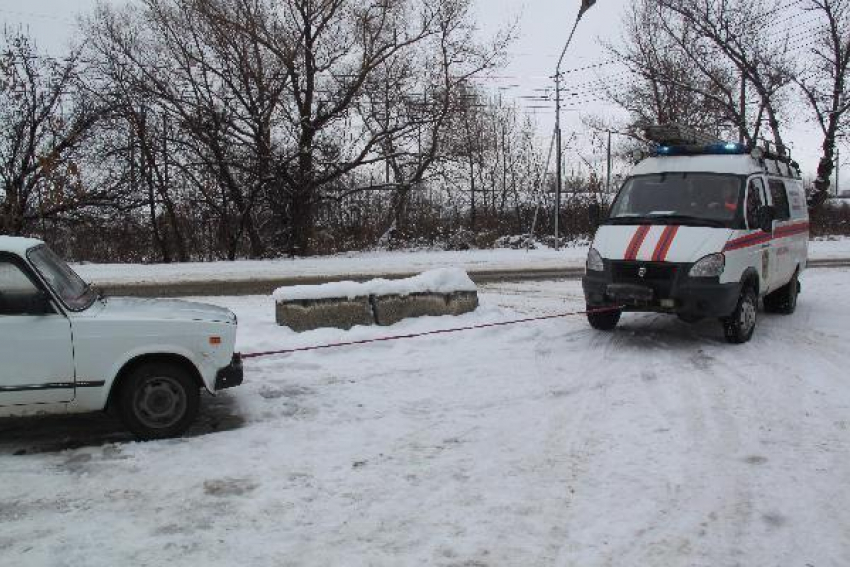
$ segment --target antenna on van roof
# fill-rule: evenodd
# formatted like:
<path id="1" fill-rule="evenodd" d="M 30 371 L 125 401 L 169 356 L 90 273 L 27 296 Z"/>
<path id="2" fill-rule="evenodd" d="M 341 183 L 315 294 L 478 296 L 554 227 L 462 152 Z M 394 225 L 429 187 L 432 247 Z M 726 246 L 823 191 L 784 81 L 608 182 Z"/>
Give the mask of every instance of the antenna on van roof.
<path id="1" fill-rule="evenodd" d="M 690 127 L 675 123 L 666 123 L 668 124 L 648 125 L 643 127 L 646 138 L 651 141 L 663 146 L 705 146 L 722 143 L 723 141 L 714 136 L 699 131 Z"/>

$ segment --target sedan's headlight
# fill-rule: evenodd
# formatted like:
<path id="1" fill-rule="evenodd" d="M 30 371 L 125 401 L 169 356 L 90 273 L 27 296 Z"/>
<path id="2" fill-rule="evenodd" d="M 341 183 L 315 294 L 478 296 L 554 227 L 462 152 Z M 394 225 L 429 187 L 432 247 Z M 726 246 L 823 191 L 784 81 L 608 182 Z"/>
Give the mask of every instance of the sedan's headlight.
<path id="1" fill-rule="evenodd" d="M 596 272 L 604 271 L 604 265 L 602 257 L 598 251 L 594 248 L 590 248 L 589 252 L 587 257 L 586 266 L 587 271 L 598 271 Z"/>
<path id="2" fill-rule="evenodd" d="M 689 277 L 718 277 L 723 273 L 725 266 L 725 256 L 721 253 L 707 255 L 695 263 L 692 267 L 689 273 Z"/>

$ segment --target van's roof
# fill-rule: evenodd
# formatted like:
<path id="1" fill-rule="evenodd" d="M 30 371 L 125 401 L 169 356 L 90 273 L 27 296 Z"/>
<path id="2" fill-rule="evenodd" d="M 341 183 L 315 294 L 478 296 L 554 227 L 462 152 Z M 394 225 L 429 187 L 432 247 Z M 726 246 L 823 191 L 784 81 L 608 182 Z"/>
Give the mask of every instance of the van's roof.
<path id="1" fill-rule="evenodd" d="M 0 252 L 8 252 L 16 254 L 20 256 L 24 256 L 28 250 L 36 246 L 43 245 L 42 241 L 35 239 L 19 237 L 4 236 L 0 235 Z"/>
<path id="2" fill-rule="evenodd" d="M 734 155 L 695 155 L 651 157 L 642 161 L 633 168 L 631 175 L 642 175 L 667 172 L 696 172 L 717 173 L 739 175 L 747 175 L 764 173 L 764 167 L 749 154 L 736 154 Z"/>

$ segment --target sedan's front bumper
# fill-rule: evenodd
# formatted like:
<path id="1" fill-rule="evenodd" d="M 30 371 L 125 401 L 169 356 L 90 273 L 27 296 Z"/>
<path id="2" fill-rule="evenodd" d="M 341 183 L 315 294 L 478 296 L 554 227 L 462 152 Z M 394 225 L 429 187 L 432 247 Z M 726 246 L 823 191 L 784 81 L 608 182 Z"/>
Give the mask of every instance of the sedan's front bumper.
<path id="1" fill-rule="evenodd" d="M 216 375 L 215 386 L 215 390 L 217 391 L 238 386 L 243 383 L 244 373 L 243 368 L 242 359 L 239 353 L 234 353 L 231 364 L 219 370 Z"/>

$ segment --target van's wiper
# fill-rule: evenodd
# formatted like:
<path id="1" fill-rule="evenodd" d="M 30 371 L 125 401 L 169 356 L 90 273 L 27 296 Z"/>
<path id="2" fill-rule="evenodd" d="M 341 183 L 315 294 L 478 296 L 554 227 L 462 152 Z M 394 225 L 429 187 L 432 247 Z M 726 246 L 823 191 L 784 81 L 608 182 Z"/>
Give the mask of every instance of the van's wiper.
<path id="1" fill-rule="evenodd" d="M 680 215 L 676 214 L 670 215 L 660 215 L 647 217 L 651 222 L 655 222 L 659 224 L 679 224 L 695 226 L 720 227 L 725 227 L 726 223 L 720 220 L 698 217 L 687 215 Z"/>
<path id="2" fill-rule="evenodd" d="M 665 214 L 663 215 L 635 216 L 624 216 L 609 218 L 605 220 L 602 224 L 617 225 L 654 224 L 661 224 L 665 225 L 674 224 L 678 224 L 696 226 L 719 227 L 725 227 L 726 223 L 722 221 L 686 215 L 671 215 Z"/>
<path id="3" fill-rule="evenodd" d="M 647 217 L 635 216 L 622 216 L 610 218 L 603 220 L 601 224 L 620 225 L 640 224 L 644 224 L 651 223 L 653 220 Z"/>

